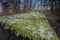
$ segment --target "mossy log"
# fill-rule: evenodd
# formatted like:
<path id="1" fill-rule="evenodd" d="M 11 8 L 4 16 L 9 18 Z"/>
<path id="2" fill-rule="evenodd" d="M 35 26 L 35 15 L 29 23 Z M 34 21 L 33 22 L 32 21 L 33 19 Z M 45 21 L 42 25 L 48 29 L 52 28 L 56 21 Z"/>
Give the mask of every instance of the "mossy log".
<path id="1" fill-rule="evenodd" d="M 24 37 L 25 38 L 30 38 L 27 40 L 59 40 L 55 32 L 51 27 L 47 19 L 43 13 L 35 12 L 26 12 L 28 13 L 20 14 L 10 15 L 0 16 L 0 22 L 5 22 L 6 23 L 4 29 L 11 29 L 12 31 L 15 30 L 15 33 L 17 37 L 20 36 Z"/>

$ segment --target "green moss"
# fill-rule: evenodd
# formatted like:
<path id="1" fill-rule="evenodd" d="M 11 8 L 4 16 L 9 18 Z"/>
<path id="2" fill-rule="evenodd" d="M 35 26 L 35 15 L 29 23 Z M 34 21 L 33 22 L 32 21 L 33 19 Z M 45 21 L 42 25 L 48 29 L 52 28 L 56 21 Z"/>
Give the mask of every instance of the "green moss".
<path id="1" fill-rule="evenodd" d="M 2 16 L 0 18 L 0 22 L 5 22 L 6 24 L 4 28 L 7 29 L 11 28 L 11 30 L 15 30 L 16 32 L 15 33 L 18 37 L 20 35 L 24 37 L 27 37 L 31 40 L 58 40 L 58 38 L 56 34 L 52 28 L 51 27 L 46 18 L 44 14 L 37 12 L 31 12 L 27 13 L 21 14 L 12 15 L 8 16 L 10 15 Z"/>

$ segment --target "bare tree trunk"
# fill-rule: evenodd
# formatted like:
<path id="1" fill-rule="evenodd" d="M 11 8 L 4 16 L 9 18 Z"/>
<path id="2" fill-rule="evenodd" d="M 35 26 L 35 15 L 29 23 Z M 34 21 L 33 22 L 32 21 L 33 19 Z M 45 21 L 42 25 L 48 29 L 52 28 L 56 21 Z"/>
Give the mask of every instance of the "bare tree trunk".
<path id="1" fill-rule="evenodd" d="M 5 15 L 6 13 L 7 15 L 9 6 L 8 2 L 2 3 L 4 4 L 3 7 L 3 11 Z"/>
<path id="2" fill-rule="evenodd" d="M 51 8 L 50 11 L 53 12 L 53 0 L 51 0 L 50 5 Z"/>
<path id="3" fill-rule="evenodd" d="M 27 0 L 24 0 L 24 10 L 23 8 L 24 12 L 28 11 L 26 9 L 27 7 L 27 3 L 26 5 L 27 1 L 26 3 Z"/>
<path id="4" fill-rule="evenodd" d="M 20 9 L 20 0 L 16 0 L 16 13 L 18 13 Z"/>
<path id="5" fill-rule="evenodd" d="M 30 2 L 29 11 L 31 11 L 32 5 L 32 0 L 30 0 Z"/>

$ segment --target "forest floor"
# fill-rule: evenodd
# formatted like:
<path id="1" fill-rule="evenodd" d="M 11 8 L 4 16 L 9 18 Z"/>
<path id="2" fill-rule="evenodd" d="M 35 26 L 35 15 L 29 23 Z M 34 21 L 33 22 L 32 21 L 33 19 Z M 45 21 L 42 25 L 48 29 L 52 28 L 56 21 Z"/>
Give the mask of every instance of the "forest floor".
<path id="1" fill-rule="evenodd" d="M 56 32 L 60 39 L 60 16 L 58 16 L 53 13 L 49 10 L 50 11 L 46 10 L 45 9 L 44 13 L 46 16 L 48 20 L 51 25 L 51 26 Z"/>

